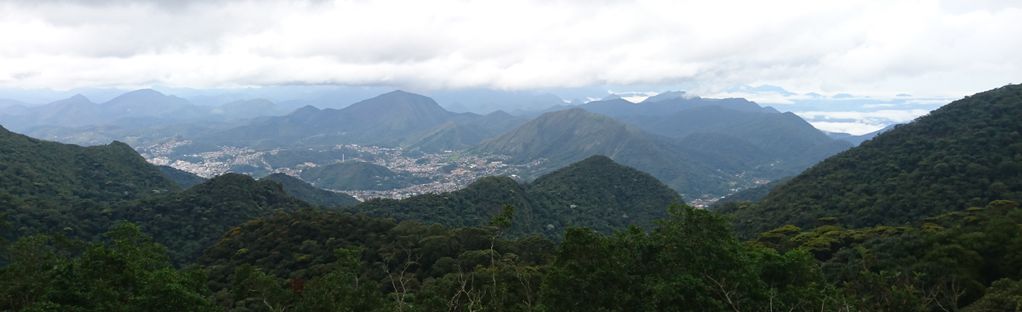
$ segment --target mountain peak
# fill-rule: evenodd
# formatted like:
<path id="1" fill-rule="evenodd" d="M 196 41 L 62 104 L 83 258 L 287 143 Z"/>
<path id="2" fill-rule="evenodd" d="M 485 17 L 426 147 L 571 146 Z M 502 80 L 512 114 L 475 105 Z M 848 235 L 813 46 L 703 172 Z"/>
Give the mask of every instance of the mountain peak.
<path id="1" fill-rule="evenodd" d="M 589 166 L 596 165 L 619 165 L 610 158 L 604 155 L 593 155 L 575 164 L 577 165 Z"/>
<path id="2" fill-rule="evenodd" d="M 127 96 L 132 97 L 162 97 L 167 95 L 153 89 L 145 88 L 147 89 L 140 89 L 128 92 L 118 96 L 118 98 Z"/>
<path id="3" fill-rule="evenodd" d="M 385 99 L 391 99 L 389 100 L 398 99 L 414 100 L 425 101 L 432 101 L 434 100 L 424 95 L 423 95 L 402 90 L 395 90 L 393 91 L 378 95 L 378 96 L 374 98 Z"/>
<path id="4" fill-rule="evenodd" d="M 321 110 L 311 105 L 306 105 L 291 113 L 291 115 L 301 115 L 312 114 L 320 112 Z"/>
<path id="5" fill-rule="evenodd" d="M 145 106 L 159 103 L 160 106 L 181 105 L 189 105 L 186 100 L 175 96 L 165 94 L 152 89 L 139 89 L 122 94 L 110 100 L 105 103 L 106 106 L 121 106 L 125 107 L 136 106 Z"/>
<path id="6" fill-rule="evenodd" d="M 666 100 L 677 99 L 681 99 L 685 97 L 686 93 L 682 91 L 666 91 L 650 97 L 644 100 L 642 103 L 651 103 Z"/>

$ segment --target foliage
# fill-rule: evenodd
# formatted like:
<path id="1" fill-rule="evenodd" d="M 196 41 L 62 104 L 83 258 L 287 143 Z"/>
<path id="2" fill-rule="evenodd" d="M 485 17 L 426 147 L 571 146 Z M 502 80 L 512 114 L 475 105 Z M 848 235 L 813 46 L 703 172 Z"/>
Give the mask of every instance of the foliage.
<path id="1" fill-rule="evenodd" d="M 587 229 L 572 229 L 566 236 L 543 284 L 542 301 L 547 308 L 556 311 L 626 311 L 631 310 L 654 311 L 728 311 L 777 309 L 782 310 L 811 310 L 834 303 L 832 294 L 822 282 L 822 276 L 811 259 L 796 251 L 780 254 L 774 251 L 748 247 L 734 238 L 726 221 L 705 211 L 683 206 L 673 206 L 669 217 L 663 221 L 649 234 L 634 228 L 611 236 L 604 236 Z"/>
<path id="2" fill-rule="evenodd" d="M 180 193 L 173 193 L 132 202 L 118 206 L 111 212 L 111 220 L 126 220 L 140 224 L 148 232 L 169 248 L 176 263 L 194 260 L 203 250 L 214 243 L 227 230 L 254 218 L 269 215 L 277 211 L 293 211 L 311 206 L 286 194 L 279 183 L 271 181 L 257 181 L 247 175 L 233 174 L 224 174 Z"/>
<path id="3" fill-rule="evenodd" d="M 600 232 L 609 233 L 632 224 L 650 229 L 654 220 L 667 216 L 664 207 L 682 201 L 678 194 L 648 174 L 617 164 L 605 156 L 594 156 L 536 179 L 533 183 L 524 185 L 509 178 L 489 177 L 480 179 L 464 189 L 449 193 L 422 195 L 403 200 L 371 200 L 355 207 L 355 211 L 402 220 L 409 219 L 458 227 L 483 225 L 505 205 L 516 207 L 517 214 L 509 232 L 515 235 L 541 234 L 552 239 L 559 239 L 564 229 L 571 226 L 592 228 Z"/>
<path id="4" fill-rule="evenodd" d="M 158 168 L 162 174 L 177 185 L 183 190 L 202 183 L 207 180 L 194 174 L 171 167 L 167 166 L 158 166 Z"/>
<path id="5" fill-rule="evenodd" d="M 894 227 L 886 226 L 852 229 L 829 225 L 806 231 L 790 226 L 762 234 L 758 240 L 758 244 L 784 250 L 795 249 L 806 250 L 821 262 L 821 268 L 831 283 L 841 285 L 850 305 L 866 310 L 931 311 L 966 307 L 991 291 L 985 289 L 996 281 L 1007 278 L 1017 280 L 1022 277 L 1022 233 L 1018 230 L 1022 224 L 1022 212 L 1015 201 L 993 201 L 984 208 L 972 208 L 927 219 L 915 226 Z M 1010 299 L 1011 284 L 1003 284 L 998 287 L 1004 293 L 988 298 L 978 305 L 998 304 Z"/>
<path id="6" fill-rule="evenodd" d="M 171 267 L 164 248 L 156 244 L 135 225 L 122 223 L 107 231 L 105 242 L 88 244 L 72 241 L 57 237 L 33 236 L 22 238 L 12 248 L 9 255 L 11 263 L 0 270 L 0 310 L 87 311 L 213 311 L 217 309 L 209 299 L 203 273 L 194 269 L 177 270 Z"/>
<path id="7" fill-rule="evenodd" d="M 162 175 L 156 167 L 150 165 L 126 144 L 117 141 L 105 146 L 84 147 L 37 140 L 0 128 L 0 203 L 7 214 L 13 231 L 0 234 L 7 239 L 59 230 L 66 234 L 89 238 L 96 236 L 112 224 L 101 215 L 103 211 L 118 203 L 160 193 L 175 191 L 177 186 Z"/>
<path id="8" fill-rule="evenodd" d="M 406 174 L 396 173 L 383 166 L 359 161 L 348 161 L 319 167 L 314 167 L 303 170 L 301 174 L 302 178 L 321 188 L 339 190 L 387 190 L 400 188 L 423 182 L 423 179 Z"/>
<path id="9" fill-rule="evenodd" d="M 301 180 L 282 173 L 276 173 L 262 178 L 259 180 L 269 180 L 279 183 L 287 194 L 311 204 L 326 207 L 337 207 L 352 206 L 358 204 L 359 200 L 347 194 L 329 191 L 317 188 Z"/>
<path id="10" fill-rule="evenodd" d="M 913 122 L 883 133 L 855 148 L 825 160 L 778 188 L 758 204 L 735 212 L 738 227 L 746 235 L 789 223 L 804 227 L 816 225 L 815 221 L 822 217 L 835 217 L 840 223 L 850 226 L 869 226 L 881 224 L 904 224 L 922 217 L 955 210 L 961 207 L 982 205 L 996 199 L 1022 200 L 1022 125 L 1016 118 L 1022 115 L 1022 85 L 1011 85 L 976 94 L 948 104 Z"/>

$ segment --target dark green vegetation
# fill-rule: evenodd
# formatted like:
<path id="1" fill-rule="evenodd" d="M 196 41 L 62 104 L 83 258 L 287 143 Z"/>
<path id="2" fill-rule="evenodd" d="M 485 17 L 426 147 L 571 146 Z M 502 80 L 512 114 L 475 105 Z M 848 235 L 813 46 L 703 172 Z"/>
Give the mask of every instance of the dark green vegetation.
<path id="1" fill-rule="evenodd" d="M 176 184 L 179 188 L 184 189 L 200 184 L 206 181 L 206 179 L 185 171 L 179 170 L 175 168 L 167 166 L 158 166 L 161 173 Z"/>
<path id="2" fill-rule="evenodd" d="M 233 174 L 224 174 L 182 192 L 152 197 L 120 205 L 107 213 L 109 220 L 127 220 L 141 225 L 146 232 L 152 234 L 158 242 L 167 246 L 174 261 L 180 263 L 194 259 L 205 248 L 211 245 L 221 235 L 230 228 L 251 219 L 268 215 L 277 211 L 293 211 L 311 206 L 288 195 L 279 183 L 269 180 L 257 181 L 247 175 Z"/>
<path id="3" fill-rule="evenodd" d="M 911 123 L 899 126 L 855 148 L 823 161 L 772 192 L 758 204 L 734 210 L 739 227 L 746 233 L 754 233 L 787 223 L 803 226 L 814 225 L 819 218 L 836 218 L 839 223 L 851 226 L 868 226 L 880 224 L 904 224 L 920 217 L 951 211 L 963 206 L 977 206 L 996 199 L 1022 200 L 1022 124 L 1018 120 L 1022 113 L 1022 85 L 1010 85 L 955 101 Z"/>
<path id="4" fill-rule="evenodd" d="M 361 202 L 349 195 L 341 193 L 328 191 L 317 188 L 297 178 L 281 173 L 276 173 L 262 178 L 259 180 L 267 180 L 279 183 L 282 187 L 284 192 L 293 197 L 311 204 L 326 207 L 339 207 L 352 206 Z"/>
<path id="5" fill-rule="evenodd" d="M 632 225 L 650 228 L 655 220 L 666 216 L 664 207 L 682 201 L 678 194 L 648 174 L 617 164 L 605 156 L 594 156 L 541 177 L 528 184 L 521 184 L 512 179 L 504 177 L 491 177 L 480 179 L 464 189 L 448 193 L 423 195 L 401 200 L 371 200 L 355 207 L 355 211 L 377 216 L 390 217 L 400 220 L 419 220 L 457 227 L 472 226 L 483 224 L 508 204 L 516 207 L 516 223 L 508 230 L 516 235 L 537 234 L 556 239 L 569 227 L 587 227 L 606 233 Z"/>
<path id="6" fill-rule="evenodd" d="M 66 232 L 99 233 L 110 225 L 94 223 L 90 221 L 102 217 L 102 212 L 120 203 L 150 195 L 175 191 L 178 187 L 155 167 L 150 165 L 126 144 L 115 142 L 105 146 L 83 147 L 38 140 L 10 132 L 0 126 L 0 206 L 9 216 L 12 229 L 2 235 L 8 238 L 59 229 Z"/>
<path id="7" fill-rule="evenodd" d="M 530 311 L 935 311 L 963 309 L 967 311 L 1012 311 L 1021 304 L 1022 252 L 1022 212 L 1015 201 L 996 201 L 983 208 L 973 208 L 926 219 L 913 226 L 846 229 L 832 224 L 804 231 L 791 225 L 761 234 L 757 240 L 743 243 L 735 237 L 726 219 L 707 211 L 677 205 L 648 232 L 633 228 L 609 235 L 582 228 L 569 229 L 560 245 L 535 237 L 507 239 L 505 230 L 515 222 L 516 211 L 508 206 L 483 227 L 451 228 L 334 212 L 303 210 L 253 220 L 233 229 L 203 254 L 197 265 L 178 270 L 170 266 L 164 249 L 130 225 L 116 225 L 103 242 L 88 244 L 59 237 L 31 236 L 12 244 L 5 256 L 11 262 L 0 270 L 0 309 L 108 311 L 162 310 L 299 311 L 433 311 L 441 310 Z"/>
<path id="8" fill-rule="evenodd" d="M 783 251 L 800 250 L 811 254 L 820 261 L 820 267 L 830 282 L 843 286 L 848 303 L 863 310 L 874 311 L 943 311 L 966 307 L 968 311 L 1017 311 L 1022 305 L 1022 290 L 1018 287 L 1022 274 L 1022 233 L 1018 230 L 1022 223 L 1022 211 L 1016 201 L 993 201 L 984 208 L 976 207 L 923 219 L 910 226 L 882 226 L 850 229 L 835 225 L 824 225 L 808 230 L 789 225 L 760 234 L 755 244 Z"/>
<path id="9" fill-rule="evenodd" d="M 423 183 L 423 179 L 406 174 L 396 173 L 383 166 L 359 161 L 347 161 L 303 170 L 301 174 L 303 180 L 308 181 L 317 187 L 336 190 L 387 190 L 406 187 L 418 183 Z"/>
<path id="10" fill-rule="evenodd" d="M 205 275 L 200 268 L 178 270 L 171 266 L 165 248 L 143 234 L 137 225 L 119 224 L 106 233 L 102 242 L 88 243 L 55 236 L 34 235 L 20 239 L 6 250 L 5 257 L 10 263 L 0 270 L 0 310 L 11 311 L 219 311 L 208 298 L 210 293 L 205 283 Z"/>

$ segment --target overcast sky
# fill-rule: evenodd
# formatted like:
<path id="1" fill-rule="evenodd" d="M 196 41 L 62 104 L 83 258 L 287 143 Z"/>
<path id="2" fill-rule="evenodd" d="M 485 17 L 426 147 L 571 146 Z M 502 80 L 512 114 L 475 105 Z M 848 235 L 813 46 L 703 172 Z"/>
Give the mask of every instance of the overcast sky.
<path id="1" fill-rule="evenodd" d="M 296 84 L 391 85 L 424 88 L 482 87 L 514 90 L 595 85 L 684 84 L 711 91 L 739 85 L 774 85 L 798 92 L 892 95 L 899 93 L 927 96 L 958 96 L 1022 80 L 1022 11 L 1018 1 L 627 1 L 438 1 L 177 1 L 155 2 L 109 1 L 6 1 L 0 4 L 0 88 L 134 87 L 156 84 L 195 88 Z"/>

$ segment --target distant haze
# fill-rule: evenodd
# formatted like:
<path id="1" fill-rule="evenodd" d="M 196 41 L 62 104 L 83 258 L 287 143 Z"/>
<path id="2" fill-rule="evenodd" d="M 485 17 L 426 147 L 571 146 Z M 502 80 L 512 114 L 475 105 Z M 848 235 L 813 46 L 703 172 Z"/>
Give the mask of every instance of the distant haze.
<path id="1" fill-rule="evenodd" d="M 203 104 L 263 97 L 276 101 L 301 100 L 314 105 L 329 92 L 330 103 L 345 103 L 397 88 L 436 96 L 440 103 L 459 111 L 488 111 L 518 106 L 523 110 L 536 110 L 552 102 L 551 93 L 566 101 L 598 99 L 612 91 L 633 102 L 660 91 L 677 90 L 708 97 L 741 97 L 795 112 L 824 130 L 865 133 L 893 122 L 904 122 L 963 95 L 1021 81 L 1022 65 L 1022 4 L 1015 1 L 728 1 L 698 2 L 660 0 L 642 1 L 122 1 L 41 0 L 0 2 L 0 97 L 39 105 L 81 92 L 99 101 L 127 90 L 153 87 Z M 303 87 L 318 88 L 323 86 L 348 88 L 344 94 L 316 89 L 318 93 L 303 93 Z M 226 96 L 269 87 L 288 89 L 284 92 Z M 489 101 L 487 91 L 521 92 Z"/>

